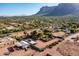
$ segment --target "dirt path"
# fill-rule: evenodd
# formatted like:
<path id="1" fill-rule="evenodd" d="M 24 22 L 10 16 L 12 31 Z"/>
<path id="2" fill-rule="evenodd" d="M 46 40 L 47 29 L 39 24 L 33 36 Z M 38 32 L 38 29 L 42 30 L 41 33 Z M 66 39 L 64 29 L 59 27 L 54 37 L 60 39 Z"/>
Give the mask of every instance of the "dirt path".
<path id="1" fill-rule="evenodd" d="M 77 33 L 71 34 L 71 35 L 65 38 L 65 40 L 71 40 L 69 39 L 79 37 L 79 32 Z"/>

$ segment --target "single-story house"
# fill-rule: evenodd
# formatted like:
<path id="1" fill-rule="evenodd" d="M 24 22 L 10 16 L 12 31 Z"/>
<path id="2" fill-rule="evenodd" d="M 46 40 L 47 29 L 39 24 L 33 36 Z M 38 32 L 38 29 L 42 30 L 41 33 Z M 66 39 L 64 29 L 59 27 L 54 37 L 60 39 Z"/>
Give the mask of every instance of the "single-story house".
<path id="1" fill-rule="evenodd" d="M 30 39 L 21 40 L 20 42 L 16 42 L 15 46 L 20 47 L 27 49 L 30 45 L 32 45 L 36 44 L 36 42 L 29 38 Z"/>
<path id="2" fill-rule="evenodd" d="M 24 49 L 26 49 L 31 45 L 29 43 L 22 40 L 23 41 L 17 42 L 16 42 L 15 46 L 17 46 L 19 48 L 20 47 Z"/>
<path id="3" fill-rule="evenodd" d="M 6 27 L 6 29 L 11 30 L 11 29 L 15 29 L 15 27 L 13 26 L 10 26 Z"/>
<path id="4" fill-rule="evenodd" d="M 22 32 L 18 32 L 12 33 L 8 36 L 13 37 L 20 37 L 24 38 L 27 37 L 28 33 L 25 33 L 23 30 Z"/>

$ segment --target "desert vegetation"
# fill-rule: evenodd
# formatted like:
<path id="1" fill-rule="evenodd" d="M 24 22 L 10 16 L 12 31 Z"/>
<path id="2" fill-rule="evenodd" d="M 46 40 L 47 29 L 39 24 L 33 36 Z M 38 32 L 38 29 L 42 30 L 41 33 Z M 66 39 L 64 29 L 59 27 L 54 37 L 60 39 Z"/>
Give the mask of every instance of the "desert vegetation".
<path id="1" fill-rule="evenodd" d="M 72 33 L 79 31 L 78 28 L 79 30 L 79 22 L 78 24 L 79 20 L 78 21 L 79 17 L 75 16 L 67 16 L 57 17 L 53 17 L 49 16 L 51 17 L 41 16 L 15 16 L 13 17 L 0 17 L 0 34 L 3 34 L 15 32 L 27 30 L 31 29 L 35 29 L 40 28 L 40 29 L 45 28 L 52 28 L 53 33 L 55 31 L 64 31 Z M 12 27 L 10 29 L 6 27 Z"/>
<path id="2" fill-rule="evenodd" d="M 5 36 L 13 38 L 17 41 L 14 43 L 16 43 L 18 44 L 15 44 L 13 45 L 15 46 L 19 44 L 18 43 L 23 43 L 22 44 L 25 42 L 27 43 L 25 47 L 24 44 L 23 46 L 21 46 L 26 48 L 27 51 L 31 46 L 31 50 L 33 49 L 35 51 L 39 51 L 43 52 L 45 49 L 49 49 L 50 50 L 57 46 L 58 45 L 60 44 L 58 43 L 63 43 L 61 42 L 66 40 L 65 38 L 67 37 L 66 34 L 69 36 L 71 34 L 73 34 L 79 32 L 79 19 L 78 21 L 79 17 L 77 16 L 60 16 L 62 17 L 56 16 L 58 17 L 54 16 L 14 16 L 10 17 L 0 17 L 0 38 L 3 37 L 7 37 Z M 78 36 L 77 39 L 74 39 L 76 43 L 78 40 Z M 61 49 L 57 49 L 57 51 L 61 51 Z M 60 52 L 61 54 L 63 53 L 61 52 Z M 32 44 L 33 43 L 35 44 Z"/>
<path id="3" fill-rule="evenodd" d="M 32 30 L 30 37 L 31 38 L 35 40 L 38 40 L 39 39 L 43 41 L 48 41 L 53 38 L 52 33 L 57 32 L 64 32 L 68 35 L 74 33 L 79 32 L 79 19 L 78 21 L 79 17 L 77 16 L 60 16 L 62 17 L 58 16 L 57 17 L 55 16 L 14 16 L 10 17 L 0 17 L 0 37 L 4 37 L 10 35 L 10 33 L 18 32 L 23 31 L 37 29 L 33 31 Z M 18 40 L 24 39 L 21 37 L 14 37 Z"/>

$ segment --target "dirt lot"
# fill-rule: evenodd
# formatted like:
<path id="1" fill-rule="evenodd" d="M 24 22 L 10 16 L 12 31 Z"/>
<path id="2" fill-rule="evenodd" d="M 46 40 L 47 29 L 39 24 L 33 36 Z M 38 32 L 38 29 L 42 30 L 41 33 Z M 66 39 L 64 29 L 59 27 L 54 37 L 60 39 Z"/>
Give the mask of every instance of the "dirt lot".
<path id="1" fill-rule="evenodd" d="M 60 42 L 51 48 L 48 48 L 48 47 L 42 51 L 41 52 L 31 48 L 28 48 L 27 51 L 23 50 L 16 50 L 8 55 L 13 56 L 48 56 L 46 55 L 55 56 L 79 56 L 79 43 L 77 42 L 70 41 L 73 40 L 70 38 L 75 37 L 79 35 L 79 33 L 77 33 L 72 35 L 71 35 L 65 38 L 65 40 L 64 40 L 61 42 Z M 40 48 L 50 44 L 51 43 L 58 40 L 59 39 L 54 39 L 54 40 L 46 42 L 46 43 L 39 40 L 38 40 L 36 45 L 34 46 L 38 46 L 36 47 Z M 7 52 L 6 48 L 10 47 L 11 46 L 6 46 L 2 48 L 0 48 L 0 55 L 3 56 L 5 52 Z"/>
<path id="2" fill-rule="evenodd" d="M 67 41 L 62 42 L 58 47 L 57 50 L 59 53 L 65 56 L 79 56 L 79 43 L 75 42 L 71 42 L 67 40 Z"/>

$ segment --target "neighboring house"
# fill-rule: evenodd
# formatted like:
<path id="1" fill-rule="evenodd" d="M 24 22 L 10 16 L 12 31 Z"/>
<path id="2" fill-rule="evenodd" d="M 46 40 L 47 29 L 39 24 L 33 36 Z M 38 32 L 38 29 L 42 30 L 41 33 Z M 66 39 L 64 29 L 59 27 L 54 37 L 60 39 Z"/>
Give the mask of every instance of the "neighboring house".
<path id="1" fill-rule="evenodd" d="M 8 36 L 13 37 L 20 37 L 24 38 L 27 37 L 28 33 L 25 33 L 23 30 L 22 32 L 18 32 L 12 33 Z"/>
<path id="2" fill-rule="evenodd" d="M 13 45 L 16 41 L 16 39 L 9 37 L 2 37 L 4 38 L 0 38 L 0 47 L 2 47 L 8 45 Z"/>
<path id="3" fill-rule="evenodd" d="M 6 29 L 11 30 L 11 29 L 15 29 L 15 27 L 13 26 L 10 26 L 6 27 Z"/>
<path id="4" fill-rule="evenodd" d="M 10 23 L 10 25 L 13 25 L 11 26 L 17 27 L 18 25 L 18 23 Z"/>
<path id="5" fill-rule="evenodd" d="M 67 28 L 63 31 L 66 32 L 68 34 L 70 34 L 70 30 Z"/>

